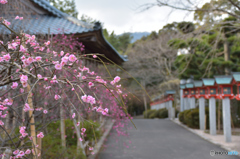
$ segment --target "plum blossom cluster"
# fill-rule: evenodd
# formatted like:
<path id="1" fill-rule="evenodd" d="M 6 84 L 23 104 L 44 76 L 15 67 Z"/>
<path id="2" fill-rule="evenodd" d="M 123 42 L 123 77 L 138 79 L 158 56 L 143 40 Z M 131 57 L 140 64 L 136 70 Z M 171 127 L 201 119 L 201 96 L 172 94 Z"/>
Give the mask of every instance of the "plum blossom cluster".
<path id="1" fill-rule="evenodd" d="M 29 134 L 25 132 L 26 127 L 24 126 L 19 128 L 21 129 L 19 131 L 21 135 L 20 138 L 23 138 L 27 136 Z"/>
<path id="2" fill-rule="evenodd" d="M 95 98 L 90 95 L 85 95 L 80 98 L 84 101 L 82 102 L 84 102 L 92 104 L 92 105 L 96 103 L 96 102 Z"/>
<path id="3" fill-rule="evenodd" d="M 9 1 L 5 0 L 0 0 L 1 5 L 2 4 L 5 4 Z"/>
<path id="4" fill-rule="evenodd" d="M 0 125 L 3 126 L 4 126 L 4 123 L 1 119 L 6 118 L 7 114 L 8 116 L 8 111 L 6 111 L 5 110 L 9 108 L 6 106 L 11 106 L 13 102 L 13 100 L 11 99 L 6 98 L 5 101 L 4 99 L 2 103 L 1 101 L 1 97 L 0 99 Z M 4 110 L 5 112 L 5 113 L 4 115 Z"/>
<path id="5" fill-rule="evenodd" d="M 118 76 L 116 76 L 113 81 L 109 82 L 113 85 L 119 82 L 121 78 Z"/>
<path id="6" fill-rule="evenodd" d="M 25 105 L 23 109 L 25 112 L 31 111 L 35 110 L 32 108 L 31 109 L 28 103 L 25 103 Z"/>
<path id="7" fill-rule="evenodd" d="M 43 116 L 50 120 L 59 119 L 59 114 L 56 114 L 54 108 L 59 109 L 59 103 L 67 103 L 63 111 L 69 113 L 68 108 L 69 105 L 75 105 L 77 109 L 87 113 L 95 110 L 103 115 L 116 118 L 120 121 L 125 118 L 124 110 L 121 110 L 113 96 L 118 94 L 123 96 L 122 91 L 120 89 L 121 85 L 115 85 L 120 81 L 120 77 L 116 76 L 113 81 L 104 80 L 101 76 L 104 76 L 93 71 L 83 65 L 82 59 L 85 55 L 78 54 L 73 51 L 68 51 L 63 47 L 58 48 L 58 50 L 53 50 L 55 43 L 51 41 L 44 41 L 38 43 L 36 36 L 27 34 L 19 34 L 15 39 L 4 44 L 0 41 L 6 48 L 6 52 L 2 51 L 0 54 L 0 62 L 7 65 L 11 64 L 12 74 L 8 78 L 12 80 L 10 83 L 6 83 L 12 88 L 10 96 L 14 96 L 13 100 L 18 99 L 19 91 L 21 98 L 31 93 L 34 105 L 26 103 L 26 100 L 22 99 L 16 102 L 8 98 L 0 102 L 0 125 L 5 126 L 1 118 L 6 118 L 8 114 L 7 110 L 9 106 L 13 104 L 15 108 L 23 110 L 25 112 L 30 112 L 34 110 L 33 116 L 37 113 L 49 114 Z M 43 138 L 44 136 L 43 132 L 41 132 L 35 137 L 30 136 L 27 132 L 31 132 L 25 127 L 19 127 L 20 139 L 24 139 Z M 19 150 L 15 150 L 11 158 L 24 158 L 24 155 L 32 153 L 28 148 L 25 152 L 20 147 Z M 90 105 L 87 107 L 80 107 L 78 95 L 83 93 L 86 94 L 94 94 L 94 97 L 90 95 L 85 95 L 81 96 L 82 101 Z M 78 139 L 83 142 L 86 133 L 86 128 L 82 128 L 81 131 L 82 138 Z M 106 88 L 107 84 L 116 89 L 110 91 Z M 1 21 L 6 25 L 10 25 L 11 23 L 4 19 Z M 6 4 L 8 0 L 0 0 L 0 4 Z M 26 121 L 24 117 L 21 121 L 23 125 L 30 121 Z M 23 17 L 16 16 L 15 20 L 22 20 Z M 121 133 L 120 128 L 122 125 L 118 124 L 118 132 Z M 72 119 L 76 117 L 75 113 L 71 115 Z M 83 52 L 83 44 L 79 45 Z M 89 151 L 93 151 L 93 147 L 89 147 Z M 32 92 L 27 92 L 30 86 Z M 93 54 L 92 58 L 97 58 L 97 56 Z M 37 120 L 41 120 L 39 115 Z M 35 154 L 33 148 L 32 150 L 33 154 Z M 68 47 L 73 48 L 70 44 Z M 103 85 L 103 89 L 99 87 Z M 38 106 L 43 106 L 44 102 L 44 108 Z M 50 103 L 48 107 L 47 102 Z M 79 126 L 80 122 L 76 124 Z M 56 101 L 60 99 L 62 101 Z M 54 104 L 58 105 L 55 107 Z M 50 43 L 52 47 L 50 48 Z M 23 89 L 29 87 L 25 90 Z"/>
<path id="8" fill-rule="evenodd" d="M 16 150 L 13 152 L 14 153 L 12 154 L 16 156 L 12 156 L 11 155 L 10 159 L 23 158 L 25 154 L 26 155 L 27 155 L 31 153 L 31 151 L 32 150 L 28 149 L 24 152 L 25 151 Z"/>
<path id="9" fill-rule="evenodd" d="M 26 75 L 21 75 L 20 79 L 20 83 L 21 82 L 23 87 L 27 87 L 28 76 Z"/>
<path id="10" fill-rule="evenodd" d="M 44 136 L 43 132 L 39 132 L 41 133 L 37 134 L 37 138 L 43 138 Z"/>

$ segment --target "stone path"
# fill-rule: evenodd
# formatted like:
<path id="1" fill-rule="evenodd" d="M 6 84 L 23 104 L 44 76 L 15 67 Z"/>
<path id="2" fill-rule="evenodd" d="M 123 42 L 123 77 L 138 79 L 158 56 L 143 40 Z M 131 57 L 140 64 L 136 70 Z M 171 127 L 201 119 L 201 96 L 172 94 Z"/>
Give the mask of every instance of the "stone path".
<path id="1" fill-rule="evenodd" d="M 134 128 L 130 129 L 126 129 L 130 136 L 126 137 L 122 136 L 118 137 L 116 131 L 112 130 L 105 144 L 105 147 L 99 155 L 97 159 L 240 159 L 240 158 L 236 156 L 220 155 L 211 156 L 210 153 L 211 150 L 223 152 L 225 150 L 220 147 L 205 140 L 173 122 L 169 120 L 161 119 L 134 119 L 133 121 L 137 128 L 137 130 L 131 125 Z"/>

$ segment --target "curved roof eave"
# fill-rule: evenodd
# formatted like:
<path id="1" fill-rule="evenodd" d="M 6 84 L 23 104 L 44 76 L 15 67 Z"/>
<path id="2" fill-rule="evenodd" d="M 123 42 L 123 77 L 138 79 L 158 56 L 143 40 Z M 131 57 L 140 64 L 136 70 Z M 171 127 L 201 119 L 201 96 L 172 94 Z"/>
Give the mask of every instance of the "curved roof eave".
<path id="1" fill-rule="evenodd" d="M 119 58 L 123 61 L 121 62 L 125 62 L 129 60 L 125 58 L 120 54 L 118 52 L 106 39 L 103 34 L 103 32 L 102 28 L 100 28 L 101 36 L 103 38 L 103 42 L 104 40 L 108 46 L 109 45 L 110 48 L 115 52 L 118 57 L 119 55 Z"/>

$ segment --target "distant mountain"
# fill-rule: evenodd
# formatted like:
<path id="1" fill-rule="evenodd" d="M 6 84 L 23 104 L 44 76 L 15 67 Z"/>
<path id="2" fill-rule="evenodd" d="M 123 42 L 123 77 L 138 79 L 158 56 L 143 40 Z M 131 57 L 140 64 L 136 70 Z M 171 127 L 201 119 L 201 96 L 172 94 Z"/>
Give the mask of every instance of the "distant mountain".
<path id="1" fill-rule="evenodd" d="M 134 33 L 128 32 L 133 36 L 133 40 L 132 38 L 131 43 L 133 43 L 138 40 L 142 38 L 143 36 L 147 36 L 151 33 L 149 32 L 132 32 Z M 122 35 L 121 33 L 120 35 Z"/>

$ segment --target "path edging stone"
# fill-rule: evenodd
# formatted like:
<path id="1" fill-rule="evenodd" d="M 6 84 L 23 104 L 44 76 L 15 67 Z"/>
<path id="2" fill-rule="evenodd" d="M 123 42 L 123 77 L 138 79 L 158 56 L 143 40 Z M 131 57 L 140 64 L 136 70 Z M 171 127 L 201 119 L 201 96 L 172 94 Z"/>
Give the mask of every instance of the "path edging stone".
<path id="1" fill-rule="evenodd" d="M 115 122 L 115 120 L 112 120 L 110 124 L 106 127 L 106 130 L 100 139 L 98 143 L 94 146 L 94 150 L 93 153 L 95 153 L 87 158 L 89 159 L 96 159 L 96 158 L 98 155 L 101 149 L 102 145 L 103 145 L 105 140 L 109 134 Z"/>

